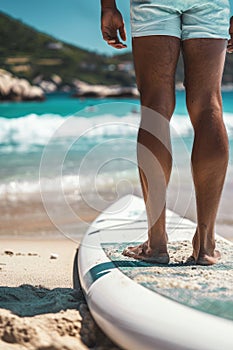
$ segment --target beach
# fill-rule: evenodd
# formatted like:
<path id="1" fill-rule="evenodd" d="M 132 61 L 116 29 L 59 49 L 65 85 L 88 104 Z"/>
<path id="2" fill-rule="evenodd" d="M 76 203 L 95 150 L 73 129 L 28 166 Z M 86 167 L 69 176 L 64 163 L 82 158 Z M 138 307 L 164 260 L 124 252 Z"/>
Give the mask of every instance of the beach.
<path id="1" fill-rule="evenodd" d="M 54 349 L 58 350 L 89 349 L 94 347 L 99 350 L 110 349 L 115 350 L 119 349 L 97 327 L 90 314 L 81 290 L 73 290 L 72 285 L 72 277 L 73 261 L 77 247 L 77 243 L 65 238 L 49 239 L 14 239 L 0 239 L 0 278 L 1 282 L 0 293 L 0 349 L 4 350 L 25 349 Z"/>
<path id="2" fill-rule="evenodd" d="M 72 287 L 72 273 L 74 256 L 84 234 L 99 213 L 125 194 L 141 195 L 136 156 L 136 139 L 140 116 L 139 101 L 127 99 L 73 99 L 66 94 L 50 95 L 45 102 L 15 103 L 1 103 L 0 111 L 0 260 L 0 350 L 17 349 L 59 350 L 68 349 L 119 349 L 97 327 L 89 312 L 81 290 L 74 291 Z M 168 191 L 167 207 L 182 216 L 196 221 L 195 200 L 190 165 L 190 158 L 193 136 L 192 127 L 185 108 L 185 96 L 181 90 L 177 95 L 177 106 L 172 124 L 173 169 Z M 233 241 L 232 199 L 233 183 L 233 111 L 232 104 L 233 92 L 225 92 L 223 96 L 225 120 L 231 148 L 229 167 L 216 226 L 216 232 Z"/>
<path id="3" fill-rule="evenodd" d="M 94 348 L 98 350 L 119 350 L 119 347 L 112 343 L 110 339 L 106 337 L 93 320 L 82 293 L 81 288 L 74 290 L 72 284 L 73 261 L 78 246 L 77 242 L 67 238 L 58 237 L 54 239 L 38 238 L 40 239 L 10 238 L 0 240 L 0 278 L 1 282 L 0 291 L 0 349 L 4 350 L 43 349 L 59 350 L 90 349 Z M 177 250 L 177 254 L 188 254 L 183 250 L 191 248 L 184 244 L 181 251 Z M 156 267 L 156 272 L 159 268 L 165 274 L 167 269 Z"/>

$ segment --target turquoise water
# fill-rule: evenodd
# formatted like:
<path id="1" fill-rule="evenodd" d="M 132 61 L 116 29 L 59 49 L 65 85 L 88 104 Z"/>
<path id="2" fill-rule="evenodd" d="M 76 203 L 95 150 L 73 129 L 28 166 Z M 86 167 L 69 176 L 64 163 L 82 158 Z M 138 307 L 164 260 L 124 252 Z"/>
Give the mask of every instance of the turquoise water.
<path id="1" fill-rule="evenodd" d="M 55 94 L 50 94 L 44 102 L 5 102 L 0 104 L 0 116 L 8 119 L 11 118 L 18 118 L 29 115 L 34 114 L 41 116 L 46 115 L 58 115 L 64 117 L 71 115 L 73 115 L 79 111 L 91 106 L 100 105 L 104 103 L 108 103 L 120 101 L 116 99 L 90 99 L 92 98 L 85 99 L 71 98 L 68 94 L 64 93 L 57 93 Z M 125 109 L 114 111 L 119 116 L 124 115 L 128 108 Z M 127 99 L 127 102 L 132 103 L 139 103 L 134 99 Z M 98 113 L 90 112 L 89 117 L 93 116 L 98 115 Z M 107 112 L 112 113 L 111 107 Z"/>
<path id="2" fill-rule="evenodd" d="M 58 203 L 64 193 L 74 202 L 84 201 L 91 205 L 97 200 L 102 201 L 101 208 L 108 204 L 105 199 L 105 195 L 115 199 L 119 196 L 129 192 L 140 193 L 136 157 L 136 140 L 140 114 L 139 101 L 134 99 L 75 99 L 66 94 L 55 94 L 49 96 L 45 102 L 0 103 L 0 193 L 1 203 L 9 208 L 14 207 L 23 200 L 41 200 L 41 191 L 52 193 L 51 197 Z M 184 91 L 177 91 L 176 98 L 176 107 L 171 128 L 174 163 L 168 198 L 168 205 L 171 209 L 175 206 L 182 213 L 195 220 L 195 208 L 190 169 L 190 156 L 193 138 L 193 133 L 185 105 L 185 96 Z M 223 95 L 224 117 L 228 133 L 231 148 L 229 169 L 218 220 L 218 227 L 224 235 L 233 237 L 233 223 L 231 205 L 231 195 L 233 187 L 232 173 L 233 161 L 232 153 L 233 141 L 233 92 L 225 91 Z"/>
<path id="3" fill-rule="evenodd" d="M 93 105 L 99 105 L 104 103 L 119 102 L 127 103 L 131 103 L 139 105 L 139 101 L 134 99 L 116 99 L 112 98 L 104 99 L 98 99 L 94 98 L 82 99 L 71 98 L 65 93 L 58 93 L 54 94 L 50 94 L 45 102 L 5 102 L 0 104 L 0 116 L 6 118 L 15 118 L 29 115 L 34 113 L 38 115 L 55 114 L 65 117 L 65 116 L 74 114 L 78 111 L 82 110 Z M 176 91 L 176 105 L 175 114 L 182 115 L 187 115 L 187 110 L 185 104 L 185 91 Z M 233 113 L 233 91 L 223 91 L 222 96 L 223 94 L 224 113 Z M 114 115 L 116 112 L 118 116 L 123 116 L 127 110 L 125 106 L 120 110 L 114 110 Z M 111 107 L 107 112 L 112 113 Z M 90 116 L 95 114 L 93 112 Z M 129 107 L 128 111 L 130 111 Z"/>

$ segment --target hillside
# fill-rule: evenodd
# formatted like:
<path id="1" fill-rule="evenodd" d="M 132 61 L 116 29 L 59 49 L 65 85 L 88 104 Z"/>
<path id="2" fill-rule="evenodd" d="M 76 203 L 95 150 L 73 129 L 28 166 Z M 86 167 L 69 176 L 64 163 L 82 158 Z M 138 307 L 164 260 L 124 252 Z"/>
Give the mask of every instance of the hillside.
<path id="1" fill-rule="evenodd" d="M 68 44 L 46 34 L 42 33 L 27 25 L 0 12 L 0 67 L 10 72 L 19 77 L 23 77 L 27 79 L 31 82 L 41 79 L 46 80 L 57 80 L 57 84 L 62 86 L 67 85 L 71 85 L 75 78 L 93 84 L 119 84 L 124 86 L 128 86 L 134 84 L 135 80 L 132 62 L 132 57 L 131 53 L 116 55 L 112 57 L 101 55 L 81 49 L 73 45 Z M 226 65 L 223 83 L 233 83 L 233 55 L 227 55 Z M 177 70 L 177 81 L 183 81 L 183 68 L 182 61 L 180 59 Z"/>
<path id="2" fill-rule="evenodd" d="M 70 84 L 75 79 L 79 79 L 90 83 L 117 84 L 127 85 L 135 81 L 125 71 L 117 72 L 112 65 L 113 59 L 103 55 L 99 55 L 94 52 L 90 52 L 60 41 L 55 38 L 43 33 L 41 33 L 31 27 L 0 12 L 0 68 L 6 69 L 19 77 L 25 77 L 30 81 L 42 74 L 44 79 L 49 79 L 55 74 L 62 78 L 63 84 Z M 120 62 L 120 57 L 115 61 Z"/>

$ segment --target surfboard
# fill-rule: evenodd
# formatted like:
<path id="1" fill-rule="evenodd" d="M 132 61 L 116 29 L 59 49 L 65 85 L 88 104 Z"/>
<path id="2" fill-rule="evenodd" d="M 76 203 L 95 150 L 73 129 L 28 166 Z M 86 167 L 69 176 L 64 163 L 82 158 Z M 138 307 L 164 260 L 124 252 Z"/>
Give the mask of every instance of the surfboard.
<path id="1" fill-rule="evenodd" d="M 90 310 L 95 320 L 102 330 L 117 344 L 124 349 L 133 350 L 188 350 L 233 350 L 233 244 L 220 236 L 216 236 L 217 247 L 222 252 L 222 258 L 217 265 L 207 266 L 189 265 L 184 262 L 191 253 L 191 242 L 196 227 L 195 223 L 167 209 L 167 229 L 169 240 L 170 263 L 166 265 L 153 264 L 136 260 L 122 255 L 122 251 L 125 247 L 144 242 L 147 237 L 147 223 L 144 203 L 142 199 L 133 195 L 127 195 L 117 201 L 104 211 L 92 224 L 84 236 L 74 261 L 74 289 L 80 283 Z"/>

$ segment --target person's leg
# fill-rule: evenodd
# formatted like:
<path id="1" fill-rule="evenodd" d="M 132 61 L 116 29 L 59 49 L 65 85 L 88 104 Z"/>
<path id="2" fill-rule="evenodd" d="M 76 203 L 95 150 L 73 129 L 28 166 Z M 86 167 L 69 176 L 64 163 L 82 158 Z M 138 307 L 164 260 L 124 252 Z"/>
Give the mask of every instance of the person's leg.
<path id="1" fill-rule="evenodd" d="M 226 46 L 226 41 L 223 39 L 191 39 L 183 41 L 182 45 L 185 67 L 185 82 L 187 107 L 195 133 L 192 155 L 192 171 L 196 194 L 197 216 L 197 229 L 193 241 L 193 257 L 198 264 L 207 265 L 216 263 L 220 257 L 220 253 L 215 250 L 215 243 L 214 230 L 216 217 L 226 172 L 228 161 L 228 139 L 222 116 L 221 82 L 225 58 Z"/>
<path id="2" fill-rule="evenodd" d="M 165 225 L 165 214 L 166 188 L 170 177 L 172 162 L 169 127 L 169 122 L 173 113 L 175 105 L 175 72 L 180 50 L 180 39 L 175 37 L 155 35 L 135 38 L 133 40 L 133 51 L 137 83 L 140 94 L 141 102 L 141 124 L 139 130 L 137 151 L 139 172 L 144 199 L 146 207 L 148 222 L 148 240 L 143 244 L 139 246 L 127 248 L 123 253 L 124 255 L 131 256 L 137 259 L 150 260 L 154 262 L 166 263 L 170 260 L 167 251 L 167 237 Z"/>

